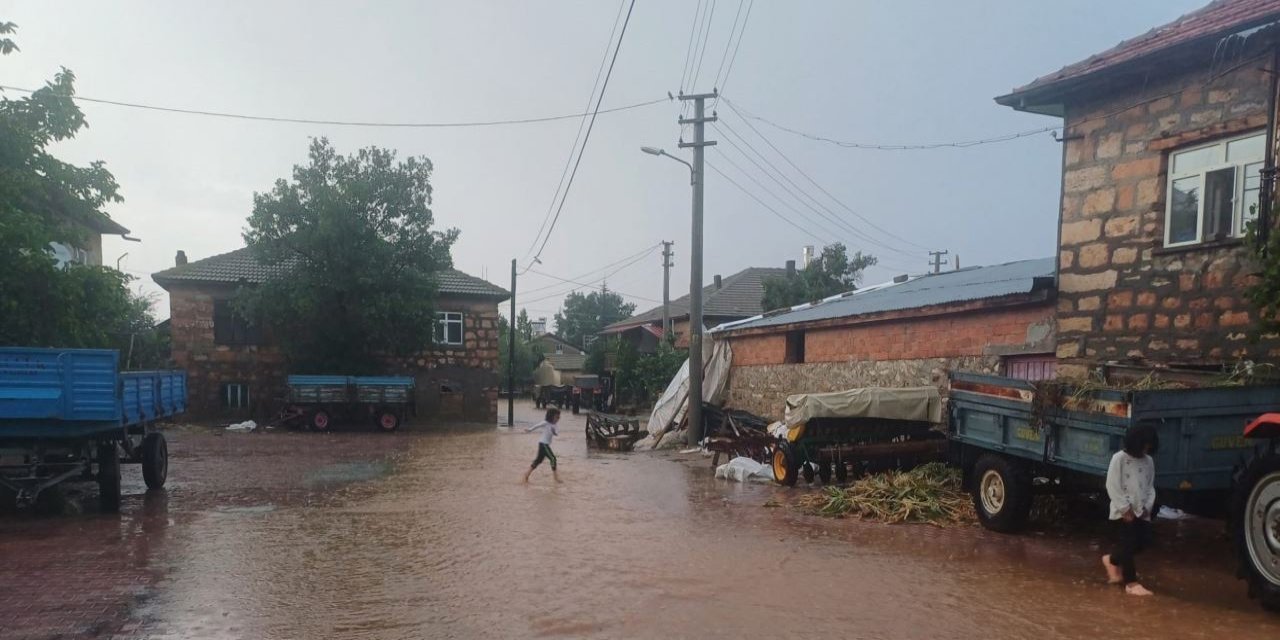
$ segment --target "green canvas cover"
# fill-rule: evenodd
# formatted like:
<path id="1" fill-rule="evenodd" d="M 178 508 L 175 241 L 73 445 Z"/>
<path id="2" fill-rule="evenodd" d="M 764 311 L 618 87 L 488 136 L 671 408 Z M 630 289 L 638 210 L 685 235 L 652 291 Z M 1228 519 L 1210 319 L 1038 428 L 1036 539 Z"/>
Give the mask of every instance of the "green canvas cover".
<path id="1" fill-rule="evenodd" d="M 926 422 L 937 424 L 942 422 L 942 405 L 940 393 L 935 386 L 903 388 L 861 388 L 827 393 L 790 395 L 787 399 L 785 410 L 785 425 L 791 427 L 803 424 L 814 418 L 874 418 Z"/>

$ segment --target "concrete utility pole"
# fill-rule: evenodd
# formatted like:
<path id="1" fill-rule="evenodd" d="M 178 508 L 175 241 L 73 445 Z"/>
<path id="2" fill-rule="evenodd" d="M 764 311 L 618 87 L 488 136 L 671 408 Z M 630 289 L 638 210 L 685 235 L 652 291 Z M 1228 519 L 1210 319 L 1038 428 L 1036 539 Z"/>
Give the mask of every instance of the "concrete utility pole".
<path id="1" fill-rule="evenodd" d="M 517 265 L 517 259 L 511 259 L 511 292 L 509 335 L 508 380 L 508 426 L 514 427 L 515 366 L 516 354 L 516 335 L 517 331 L 516 322 L 517 318 L 516 309 Z"/>
<path id="2" fill-rule="evenodd" d="M 950 252 L 943 250 L 945 251 L 930 251 L 929 253 L 932 258 L 933 273 L 937 274 L 941 272 L 941 266 L 948 263 L 948 261 L 942 258 Z"/>
<path id="3" fill-rule="evenodd" d="M 673 265 L 671 247 L 674 243 L 671 241 L 662 241 L 663 247 L 663 267 L 664 271 L 663 288 L 663 319 L 662 323 L 663 331 L 663 340 L 671 340 L 671 329 L 669 303 L 670 299 L 669 291 L 670 277 L 670 269 Z"/>
<path id="4" fill-rule="evenodd" d="M 705 147 L 716 145 L 715 141 L 705 141 L 705 123 L 718 120 L 715 116 L 705 117 L 705 100 L 713 98 L 718 94 L 712 93 L 680 95 L 680 101 L 694 101 L 694 117 L 678 119 L 679 125 L 692 124 L 694 128 L 694 142 L 679 142 L 679 148 L 693 148 L 693 192 L 690 261 L 690 356 L 688 407 L 687 415 L 689 422 L 688 444 L 695 445 L 703 439 L 702 407 L 703 397 L 703 311 L 702 307 L 703 227 L 703 212 L 705 177 L 704 168 Z"/>

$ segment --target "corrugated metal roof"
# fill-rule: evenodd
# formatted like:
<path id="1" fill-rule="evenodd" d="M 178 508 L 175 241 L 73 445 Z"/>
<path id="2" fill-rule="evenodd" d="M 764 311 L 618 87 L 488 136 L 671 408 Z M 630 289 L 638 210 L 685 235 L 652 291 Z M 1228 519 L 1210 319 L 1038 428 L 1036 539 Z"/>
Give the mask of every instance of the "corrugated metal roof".
<path id="1" fill-rule="evenodd" d="M 153 274 L 153 279 L 164 288 L 185 283 L 241 283 L 258 284 L 287 272 L 293 265 L 292 259 L 276 264 L 264 264 L 255 257 L 250 249 L 246 247 L 227 253 L 213 256 Z M 486 281 L 454 269 L 447 269 L 437 273 L 440 294 L 496 298 L 500 300 L 509 297 L 508 291 Z"/>
<path id="2" fill-rule="evenodd" d="M 1053 278 L 1056 265 L 1054 258 L 1042 258 L 921 276 L 899 283 L 890 282 L 872 286 L 816 303 L 803 305 L 715 327 L 715 332 L 762 328 L 904 310 L 1030 293 L 1036 288 L 1036 279 Z"/>
<path id="3" fill-rule="evenodd" d="M 703 317 L 748 317 L 764 312 L 761 303 L 764 292 L 764 282 L 767 278 L 786 276 L 786 268 L 766 268 L 752 267 L 723 278 L 719 288 L 712 284 L 703 288 Z M 608 326 L 601 333 L 614 333 L 640 324 L 658 322 L 662 320 L 662 305 Z M 670 314 L 673 319 L 687 317 L 689 313 L 689 297 L 688 294 L 670 301 Z"/>

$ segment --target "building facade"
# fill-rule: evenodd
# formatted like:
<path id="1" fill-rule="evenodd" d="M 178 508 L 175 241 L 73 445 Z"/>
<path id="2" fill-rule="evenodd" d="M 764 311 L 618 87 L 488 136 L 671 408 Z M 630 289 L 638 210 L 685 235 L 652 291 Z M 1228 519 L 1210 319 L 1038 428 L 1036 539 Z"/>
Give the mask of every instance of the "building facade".
<path id="1" fill-rule="evenodd" d="M 1058 356 L 1063 374 L 1080 375 L 1101 362 L 1153 367 L 1220 368 L 1242 360 L 1272 360 L 1280 355 L 1280 342 L 1275 335 L 1257 335 L 1256 314 L 1242 294 L 1252 283 L 1256 265 L 1244 240 L 1249 223 L 1257 217 L 1264 170 L 1275 158 L 1267 152 L 1268 126 L 1275 109 L 1272 78 L 1276 28 L 1265 26 L 1280 19 L 1280 2 L 1252 0 L 1220 0 L 1182 18 L 997 98 L 1001 105 L 1062 118 L 1064 143 L 1061 206 L 1059 223 Z"/>
<path id="2" fill-rule="evenodd" d="M 189 263 L 181 251 L 174 268 L 154 274 L 153 279 L 169 292 L 172 360 L 188 372 L 190 414 L 200 418 L 252 416 L 265 417 L 275 410 L 284 396 L 286 376 L 292 372 L 269 327 L 247 323 L 234 312 L 232 301 L 239 287 L 260 283 L 277 272 L 260 264 L 247 248 L 239 250 Z M 437 301 L 437 323 L 433 347 L 410 356 L 386 358 L 386 375 L 413 375 L 416 380 L 415 400 L 419 418 L 481 422 L 496 422 L 499 381 L 498 366 L 498 304 L 509 295 L 505 290 L 453 269 L 441 274 Z M 341 372 L 297 372 L 345 374 Z"/>

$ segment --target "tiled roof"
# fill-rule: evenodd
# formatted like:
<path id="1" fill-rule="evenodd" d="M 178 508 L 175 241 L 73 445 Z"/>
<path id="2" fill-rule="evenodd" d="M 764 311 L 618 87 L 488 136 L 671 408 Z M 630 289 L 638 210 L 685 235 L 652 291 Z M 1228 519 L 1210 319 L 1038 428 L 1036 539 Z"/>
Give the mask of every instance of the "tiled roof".
<path id="1" fill-rule="evenodd" d="M 1031 293 L 1050 285 L 1056 269 L 1055 258 L 1043 258 L 983 267 L 972 267 L 955 271 L 916 277 L 902 282 L 890 282 L 871 286 L 815 303 L 799 305 L 790 309 L 722 325 L 716 328 L 715 332 L 763 328 L 905 310 Z"/>
<path id="2" fill-rule="evenodd" d="M 285 273 L 292 267 L 293 261 L 289 260 L 275 264 L 264 264 L 255 257 L 248 247 L 196 261 L 153 274 L 153 279 L 164 288 L 189 283 L 241 283 L 256 284 Z M 454 269 L 446 269 L 438 274 L 439 294 L 506 299 L 509 295 L 508 291 L 486 281 Z"/>
<path id="3" fill-rule="evenodd" d="M 713 283 L 703 289 L 703 317 L 720 317 L 741 318 L 756 315 L 764 311 L 761 304 L 764 292 L 764 281 L 771 277 L 785 276 L 786 268 L 762 268 L 754 267 L 723 278 L 718 289 Z M 608 326 L 604 331 L 609 333 L 646 323 L 660 322 L 663 314 L 662 305 Z M 670 314 L 673 319 L 689 316 L 689 298 L 687 294 L 670 302 Z"/>
<path id="4" fill-rule="evenodd" d="M 551 365 L 554 368 L 559 371 L 580 371 L 584 369 L 586 360 L 586 356 L 582 354 L 546 354 L 545 358 Z"/>
<path id="5" fill-rule="evenodd" d="M 1280 0 L 1215 0 L 1208 5 L 1136 37 L 1124 41 L 1112 48 L 1039 78 L 996 99 L 997 103 L 1020 108 L 1030 93 L 1049 93 L 1099 72 L 1142 60 L 1180 46 L 1218 40 L 1228 35 L 1273 22 L 1280 18 Z"/>

